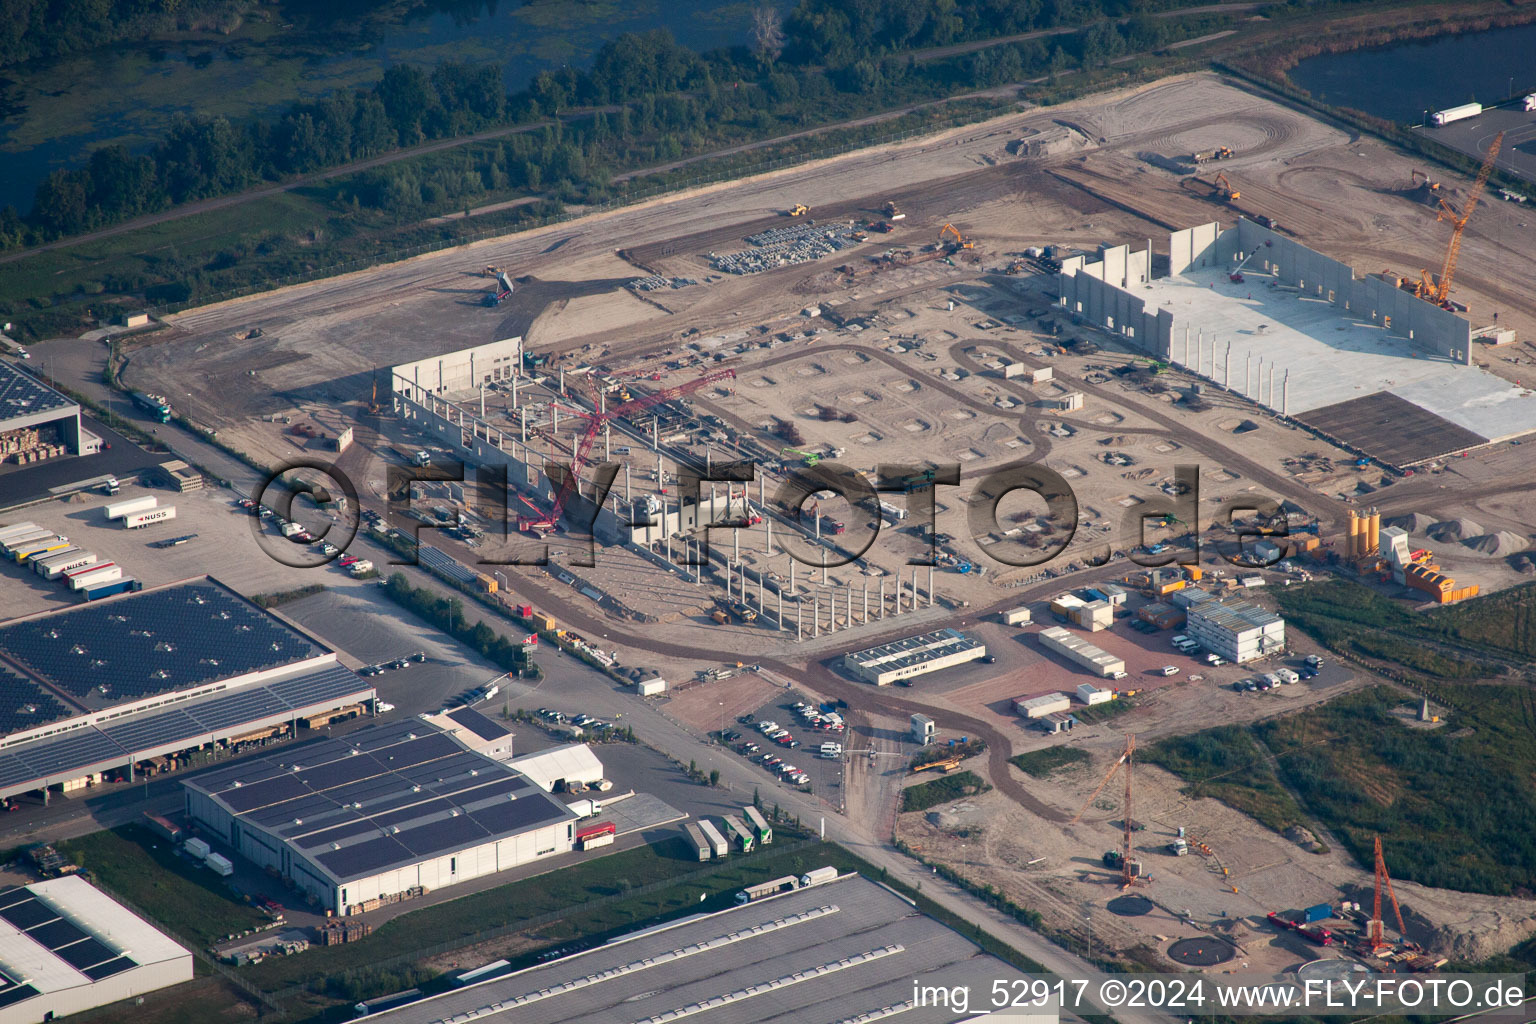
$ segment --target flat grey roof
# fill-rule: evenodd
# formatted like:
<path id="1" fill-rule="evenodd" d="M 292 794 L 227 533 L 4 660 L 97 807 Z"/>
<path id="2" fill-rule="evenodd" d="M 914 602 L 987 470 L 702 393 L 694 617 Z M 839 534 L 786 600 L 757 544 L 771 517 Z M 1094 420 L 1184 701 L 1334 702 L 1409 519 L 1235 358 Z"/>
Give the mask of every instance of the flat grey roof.
<path id="1" fill-rule="evenodd" d="M 587 952 L 377 1014 L 391 1024 L 432 1024 L 455 1019 L 494 1024 L 654 1024 L 681 1017 L 691 1024 L 831 1024 L 894 1008 L 911 999 L 914 980 L 933 985 L 969 984 L 975 993 L 990 993 L 992 980 L 1021 978 L 1023 972 L 992 956 L 882 886 L 856 875 L 610 943 Z M 901 1024 L 936 1024 L 956 1020 L 956 1012 L 943 1007 L 914 1007 L 898 1013 Z"/>
<path id="2" fill-rule="evenodd" d="M 1148 282 L 1140 294 L 1151 310 L 1165 308 L 1192 327 L 1189 360 L 1185 361 L 1183 336 L 1172 339 L 1172 357 L 1195 368 L 1196 329 L 1203 331 L 1205 340 L 1199 370 L 1219 382 L 1230 379 L 1231 389 L 1278 410 L 1285 396 L 1288 415 L 1311 423 L 1307 414 L 1385 392 L 1469 433 L 1493 441 L 1536 431 L 1536 394 L 1479 368 L 1423 355 L 1407 340 L 1390 334 L 1380 326 L 1346 315 L 1325 301 L 1268 286 L 1274 278 L 1254 264 L 1243 267 L 1244 284 L 1230 283 L 1226 267 L 1198 268 Z M 1282 395 L 1282 378 L 1289 371 L 1288 396 Z M 1230 342 L 1231 372 L 1225 367 Z M 1273 368 L 1273 396 L 1267 382 Z"/>
<path id="3" fill-rule="evenodd" d="M 290 847 L 341 884 L 435 856 L 483 844 L 576 817 L 566 806 L 507 765 L 471 751 L 434 726 L 416 719 L 368 728 L 270 756 L 251 759 L 186 781 L 187 788 L 207 795 L 248 826 L 257 828 Z"/>

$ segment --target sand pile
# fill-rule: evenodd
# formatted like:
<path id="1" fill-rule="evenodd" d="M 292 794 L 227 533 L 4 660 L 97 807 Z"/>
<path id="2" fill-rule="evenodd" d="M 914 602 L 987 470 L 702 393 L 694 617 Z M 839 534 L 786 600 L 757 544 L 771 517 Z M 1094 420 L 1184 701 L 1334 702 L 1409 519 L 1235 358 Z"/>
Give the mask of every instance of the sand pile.
<path id="1" fill-rule="evenodd" d="M 1461 541 L 1470 540 L 1484 535 L 1485 531 L 1481 525 L 1464 517 L 1435 523 L 1428 531 L 1429 536 L 1438 541 Z"/>
<path id="2" fill-rule="evenodd" d="M 1423 535 L 1435 524 L 1435 520 L 1430 516 L 1423 513 L 1415 512 L 1405 515 L 1396 517 L 1386 521 L 1386 525 L 1401 528 L 1414 535 Z"/>
<path id="3" fill-rule="evenodd" d="M 1504 557 L 1524 551 L 1528 546 L 1527 540 L 1522 536 L 1508 531 L 1501 531 L 1495 534 L 1484 535 L 1464 541 L 1467 546 L 1481 554 L 1496 557 Z"/>

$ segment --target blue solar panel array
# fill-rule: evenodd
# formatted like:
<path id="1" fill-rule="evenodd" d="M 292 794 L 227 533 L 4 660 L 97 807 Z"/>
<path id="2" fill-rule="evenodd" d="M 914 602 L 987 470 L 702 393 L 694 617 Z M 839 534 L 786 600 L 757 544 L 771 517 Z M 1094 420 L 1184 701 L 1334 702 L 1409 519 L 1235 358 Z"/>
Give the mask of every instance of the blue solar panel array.
<path id="1" fill-rule="evenodd" d="M 307 638 L 214 581 L 204 580 L 148 591 L 104 604 L 92 604 L 0 628 L 0 652 L 58 690 L 95 707 L 104 707 L 308 659 L 324 652 Z"/>
<path id="2" fill-rule="evenodd" d="M 566 806 L 505 765 L 470 751 L 429 725 L 406 720 L 322 741 L 283 755 L 255 759 L 189 780 L 188 787 L 214 797 L 241 821 L 264 830 L 330 873 L 338 884 L 432 856 L 439 856 L 575 817 Z"/>
<path id="3" fill-rule="evenodd" d="M 131 957 L 112 948 L 62 917 L 50 906 L 25 887 L 12 887 L 0 891 L 0 917 L 29 938 L 93 981 L 98 981 L 139 965 Z M 7 989 L 0 988 L 0 1006 L 10 993 Z M 25 996 L 10 998 L 13 1002 Z"/>
<path id="4" fill-rule="evenodd" d="M 74 778 L 107 764 L 124 764 L 128 756 L 179 744 L 199 742 L 213 732 L 232 733 L 241 726 L 277 715 L 295 714 L 310 708 L 370 697 L 374 691 L 365 680 L 342 666 L 332 666 L 276 682 L 240 688 L 230 693 L 194 700 L 174 708 L 141 713 L 104 726 L 82 728 L 69 734 L 18 745 L 0 753 L 0 788 L 39 787 L 43 778 Z"/>
<path id="5" fill-rule="evenodd" d="M 77 712 L 68 708 L 52 694 L 34 682 L 0 666 L 0 736 L 30 729 L 71 716 Z"/>

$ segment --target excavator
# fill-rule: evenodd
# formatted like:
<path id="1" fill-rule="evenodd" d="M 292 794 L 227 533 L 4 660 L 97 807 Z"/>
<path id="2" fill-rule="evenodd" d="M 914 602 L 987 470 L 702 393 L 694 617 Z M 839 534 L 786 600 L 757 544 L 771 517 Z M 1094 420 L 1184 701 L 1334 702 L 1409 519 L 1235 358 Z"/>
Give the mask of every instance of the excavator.
<path id="1" fill-rule="evenodd" d="M 939 242 L 943 242 L 946 235 L 953 235 L 954 241 L 946 244 L 946 250 L 950 252 L 973 249 L 975 243 L 966 237 L 950 223 L 946 223 L 939 233 Z"/>
<path id="2" fill-rule="evenodd" d="M 1241 193 L 1235 188 L 1223 172 L 1215 175 L 1214 184 L 1217 196 L 1224 202 L 1232 202 L 1241 198 Z"/>

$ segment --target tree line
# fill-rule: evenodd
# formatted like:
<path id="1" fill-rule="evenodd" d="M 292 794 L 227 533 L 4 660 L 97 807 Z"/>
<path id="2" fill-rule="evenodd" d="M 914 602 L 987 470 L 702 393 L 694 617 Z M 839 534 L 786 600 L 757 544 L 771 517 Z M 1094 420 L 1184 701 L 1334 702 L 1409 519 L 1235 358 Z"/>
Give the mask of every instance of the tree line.
<path id="1" fill-rule="evenodd" d="M 407 215 L 510 188 L 577 198 L 571 191 L 604 186 L 609 168 L 634 161 L 676 159 L 729 123 L 748 136 L 819 121 L 837 97 L 855 95 L 895 102 L 1090 65 L 1187 35 L 1189 23 L 1136 16 L 1125 22 L 1101 21 L 1080 32 L 981 50 L 956 59 L 917 62 L 897 55 L 902 47 L 1173 3 L 1019 4 L 980 0 L 905 0 L 897 6 L 803 0 L 781 26 L 771 14 L 753 29 L 753 45 L 698 55 L 662 31 L 624 35 L 603 46 L 590 68 L 544 71 L 523 91 L 508 93 L 498 65 L 447 61 L 430 70 L 412 65 L 393 65 L 371 88 L 344 90 L 319 101 L 294 103 L 279 116 L 234 123 L 221 117 L 180 116 L 146 153 L 112 145 L 95 150 L 84 168 L 56 170 L 38 187 L 30 214 L 0 209 L 0 249 L 34 244 L 97 229 L 140 215 L 358 161 L 429 141 L 456 138 L 497 127 L 548 127 L 506 138 L 505 145 L 421 170 L 387 169 L 361 176 L 336 195 L 341 201 Z M 990 30 L 986 19 L 995 6 L 1006 9 Z"/>

